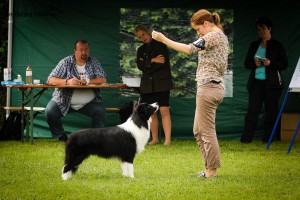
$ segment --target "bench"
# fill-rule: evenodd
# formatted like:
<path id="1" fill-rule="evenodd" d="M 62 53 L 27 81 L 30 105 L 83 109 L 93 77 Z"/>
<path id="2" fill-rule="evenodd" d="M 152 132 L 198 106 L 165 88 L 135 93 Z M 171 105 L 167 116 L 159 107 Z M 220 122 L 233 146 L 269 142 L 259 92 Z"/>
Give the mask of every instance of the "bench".
<path id="1" fill-rule="evenodd" d="M 23 127 L 21 128 L 26 129 L 26 139 L 29 140 L 29 119 L 30 119 L 29 115 L 30 107 L 24 107 L 24 120 L 25 128 L 22 124 Z M 33 115 L 33 119 L 39 114 L 44 112 L 45 110 L 45 108 L 43 107 L 33 107 L 34 114 Z M 22 107 L 20 105 L 19 107 L 11 106 L 12 107 L 5 106 L 4 109 L 8 111 L 16 111 L 20 112 L 22 111 Z M 117 113 L 121 110 L 118 108 L 106 108 L 106 112 L 113 113 Z M 23 142 L 24 138 L 24 134 L 21 134 L 21 139 Z M 33 144 L 33 136 L 30 136 L 31 141 Z"/>
<path id="2" fill-rule="evenodd" d="M 22 107 L 4 107 L 5 110 L 14 111 L 22 111 Z M 106 112 L 116 113 L 120 111 L 120 109 L 118 108 L 106 108 Z M 33 107 L 33 111 L 38 112 L 44 112 L 45 108 L 41 107 Z M 24 111 L 29 111 L 30 109 L 30 107 L 24 107 Z"/>
<path id="3" fill-rule="evenodd" d="M 121 110 L 118 108 L 106 108 L 106 112 L 117 113 Z"/>
<path id="4" fill-rule="evenodd" d="M 5 105 L 4 109 L 6 110 L 13 111 L 22 111 L 22 107 L 7 107 Z M 33 111 L 39 112 L 43 112 L 45 109 L 46 108 L 40 107 L 33 107 Z M 30 107 L 24 107 L 24 111 L 30 111 Z"/>

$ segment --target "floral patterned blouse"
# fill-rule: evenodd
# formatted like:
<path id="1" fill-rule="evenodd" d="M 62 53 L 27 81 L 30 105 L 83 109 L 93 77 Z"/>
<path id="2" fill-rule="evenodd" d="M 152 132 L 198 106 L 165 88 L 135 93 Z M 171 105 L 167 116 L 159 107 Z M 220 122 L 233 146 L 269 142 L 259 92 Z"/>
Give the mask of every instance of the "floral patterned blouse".
<path id="1" fill-rule="evenodd" d="M 203 50 L 194 46 L 192 43 L 190 44 L 191 48 L 191 53 L 198 53 L 198 64 L 196 74 L 196 79 L 198 87 L 212 81 L 220 82 L 220 85 L 225 89 L 224 82 L 224 74 L 227 68 L 228 62 L 228 58 L 229 48 L 227 36 L 220 30 L 218 31 L 214 31 L 206 34 L 202 37 L 205 41 L 205 49 Z"/>

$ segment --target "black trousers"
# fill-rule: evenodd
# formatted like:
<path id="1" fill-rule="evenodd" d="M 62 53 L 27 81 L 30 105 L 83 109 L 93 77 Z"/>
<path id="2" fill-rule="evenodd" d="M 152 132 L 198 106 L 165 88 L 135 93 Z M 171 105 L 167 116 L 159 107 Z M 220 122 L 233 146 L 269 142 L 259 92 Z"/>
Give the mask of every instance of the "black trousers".
<path id="1" fill-rule="evenodd" d="M 264 126 L 264 131 L 262 139 L 263 142 L 268 142 L 269 138 L 271 134 L 277 118 L 279 111 L 279 105 L 278 107 L 279 102 L 283 89 L 275 88 L 266 88 L 266 84 L 264 80 L 258 80 L 256 78 L 253 82 L 252 88 L 248 91 L 249 93 L 248 109 L 245 118 L 245 123 L 243 132 L 241 138 L 241 142 L 248 143 L 252 142 L 257 126 L 259 115 L 263 105 L 265 109 Z M 279 136 L 278 129 L 276 135 L 275 133 L 275 138 Z"/>

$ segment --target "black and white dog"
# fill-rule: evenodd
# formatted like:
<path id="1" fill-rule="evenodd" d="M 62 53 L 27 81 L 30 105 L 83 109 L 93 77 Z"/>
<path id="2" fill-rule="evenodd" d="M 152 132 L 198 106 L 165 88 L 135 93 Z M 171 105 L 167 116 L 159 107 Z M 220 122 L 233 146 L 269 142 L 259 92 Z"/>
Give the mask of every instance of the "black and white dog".
<path id="1" fill-rule="evenodd" d="M 142 152 L 150 137 L 150 131 L 151 115 L 157 111 L 159 107 L 157 103 L 150 104 L 142 103 L 141 104 L 135 103 L 132 114 L 127 121 L 122 124 L 113 127 L 84 129 L 71 134 L 66 143 L 65 152 L 65 164 L 62 170 L 62 179 L 65 180 L 69 179 L 77 170 L 82 161 L 91 155 L 96 155 L 105 158 L 116 158 L 120 159 L 123 176 L 127 177 L 134 178 L 134 173 L 133 162 L 136 155 Z"/>

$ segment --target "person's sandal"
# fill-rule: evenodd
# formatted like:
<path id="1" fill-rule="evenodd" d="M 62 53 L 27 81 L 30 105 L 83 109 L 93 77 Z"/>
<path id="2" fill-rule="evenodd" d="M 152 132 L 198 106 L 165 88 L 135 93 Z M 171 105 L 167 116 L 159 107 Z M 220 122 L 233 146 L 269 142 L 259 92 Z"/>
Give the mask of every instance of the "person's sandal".
<path id="1" fill-rule="evenodd" d="M 209 176 L 211 177 L 206 177 L 205 171 L 200 171 L 202 172 L 197 173 L 196 177 L 199 178 L 217 178 L 218 176 L 219 175 Z"/>

